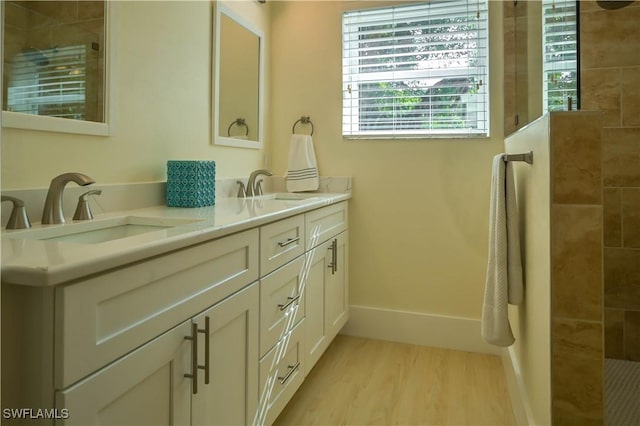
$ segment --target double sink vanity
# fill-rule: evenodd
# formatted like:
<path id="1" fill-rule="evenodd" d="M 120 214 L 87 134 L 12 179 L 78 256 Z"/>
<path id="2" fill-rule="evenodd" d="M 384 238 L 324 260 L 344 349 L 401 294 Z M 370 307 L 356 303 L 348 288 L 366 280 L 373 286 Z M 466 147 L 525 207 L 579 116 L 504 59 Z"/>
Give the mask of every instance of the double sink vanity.
<path id="1" fill-rule="evenodd" d="M 348 193 L 282 194 L 241 198 L 220 198 L 213 207 L 191 208 L 154 207 L 100 215 L 92 220 L 55 225 L 37 225 L 27 230 L 2 231 L 2 408 L 24 409 L 2 422 L 92 425 L 103 424 L 198 424 L 207 425 L 272 424 L 348 317 Z"/>

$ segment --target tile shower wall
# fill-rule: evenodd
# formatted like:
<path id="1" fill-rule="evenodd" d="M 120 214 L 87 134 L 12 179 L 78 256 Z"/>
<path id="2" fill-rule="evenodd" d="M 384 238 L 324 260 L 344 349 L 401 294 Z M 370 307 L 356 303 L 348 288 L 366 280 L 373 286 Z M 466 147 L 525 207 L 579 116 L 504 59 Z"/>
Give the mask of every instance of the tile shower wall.
<path id="1" fill-rule="evenodd" d="M 640 20 L 640 1 L 620 10 L 606 10 L 599 8 L 595 2 L 581 1 L 581 70 L 582 110 L 603 110 L 602 155 L 602 168 L 604 219 L 604 259 L 605 353 L 605 357 L 640 361 L 640 28 L 637 24 Z"/>

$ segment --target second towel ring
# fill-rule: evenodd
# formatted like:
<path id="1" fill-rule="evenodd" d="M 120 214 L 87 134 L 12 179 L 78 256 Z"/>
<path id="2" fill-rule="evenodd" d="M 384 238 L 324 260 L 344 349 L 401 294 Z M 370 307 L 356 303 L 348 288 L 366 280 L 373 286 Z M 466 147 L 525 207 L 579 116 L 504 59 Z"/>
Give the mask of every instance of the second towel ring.
<path id="1" fill-rule="evenodd" d="M 246 120 L 242 118 L 238 118 L 229 125 L 228 130 L 228 136 L 231 137 L 231 128 L 235 125 L 240 126 L 238 127 L 243 126 L 247 129 L 246 130 L 245 136 L 248 136 L 249 132 L 249 128 L 245 121 Z"/>
<path id="2" fill-rule="evenodd" d="M 298 123 L 311 125 L 311 131 L 310 135 L 312 136 L 314 132 L 314 127 L 312 122 L 311 121 L 309 116 L 303 116 L 295 122 L 292 128 L 292 133 L 295 134 L 295 128 Z"/>

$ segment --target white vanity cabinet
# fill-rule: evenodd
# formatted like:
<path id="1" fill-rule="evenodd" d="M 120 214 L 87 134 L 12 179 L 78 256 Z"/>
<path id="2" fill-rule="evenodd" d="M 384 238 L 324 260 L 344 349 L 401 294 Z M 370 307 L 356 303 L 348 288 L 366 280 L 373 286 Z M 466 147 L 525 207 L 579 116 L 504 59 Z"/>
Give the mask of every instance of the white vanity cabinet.
<path id="1" fill-rule="evenodd" d="M 262 417 L 260 424 L 271 425 L 302 383 L 304 378 L 348 319 L 348 206 L 346 201 L 311 211 L 299 216 L 304 225 L 304 243 L 306 247 L 304 254 L 285 264 L 261 279 L 260 370 L 260 405 Z"/>
<path id="2" fill-rule="evenodd" d="M 67 389 L 57 392 L 56 405 L 60 410 L 67 409 L 70 417 L 59 422 L 65 425 L 202 425 L 239 425 L 251 423 L 256 409 L 258 372 L 257 363 L 258 287 L 255 283 L 213 306 L 190 321 L 186 321 L 136 350 Z M 196 371 L 197 378 L 190 377 Z"/>
<path id="3" fill-rule="evenodd" d="M 118 425 L 271 425 L 300 386 L 306 375 L 348 319 L 348 209 L 347 200 L 298 213 L 245 230 L 53 286 L 2 285 L 2 386 L 3 408 L 50 409 L 48 418 L 2 419 L 2 424 Z"/>
<path id="4" fill-rule="evenodd" d="M 57 418 L 55 423 L 80 425 L 121 424 L 251 424 L 258 400 L 258 319 L 259 229 L 250 229 L 60 286 L 41 288 L 3 284 L 3 357 L 2 370 L 3 400 L 7 407 L 64 408 L 68 409 L 68 418 Z M 28 419 L 19 423 L 52 424 L 54 419 Z M 198 381 L 198 389 L 193 388 L 194 363 Z"/>

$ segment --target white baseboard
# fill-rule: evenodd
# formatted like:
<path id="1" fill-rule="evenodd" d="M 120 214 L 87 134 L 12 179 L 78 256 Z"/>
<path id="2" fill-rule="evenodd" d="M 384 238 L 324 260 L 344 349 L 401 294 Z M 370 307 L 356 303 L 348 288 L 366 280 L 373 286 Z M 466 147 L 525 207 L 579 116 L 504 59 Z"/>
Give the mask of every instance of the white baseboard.
<path id="1" fill-rule="evenodd" d="M 342 330 L 341 334 L 367 338 L 451 349 L 473 352 L 501 355 L 501 348 L 486 343 L 482 338 L 480 332 L 480 320 L 465 318 L 436 315 L 421 313 L 400 311 L 370 307 L 351 305 L 349 315 L 349 321 Z"/>
<path id="2" fill-rule="evenodd" d="M 529 404 L 521 374 L 519 364 L 511 348 L 503 348 L 502 358 L 508 390 L 510 395 L 514 414 L 517 426 L 531 426 L 535 425 L 531 408 Z"/>

